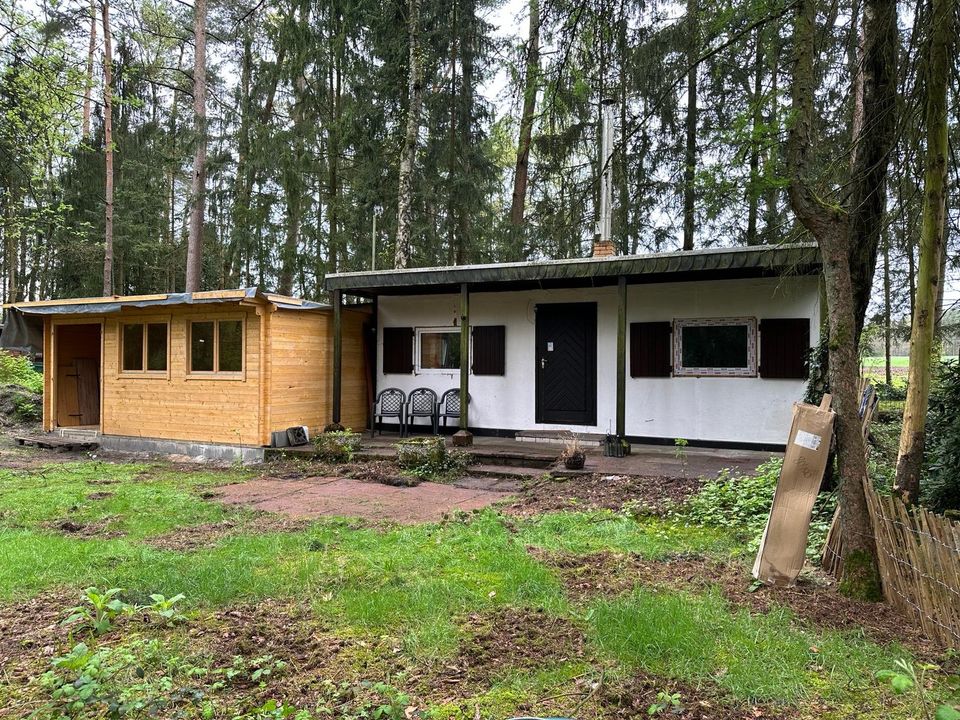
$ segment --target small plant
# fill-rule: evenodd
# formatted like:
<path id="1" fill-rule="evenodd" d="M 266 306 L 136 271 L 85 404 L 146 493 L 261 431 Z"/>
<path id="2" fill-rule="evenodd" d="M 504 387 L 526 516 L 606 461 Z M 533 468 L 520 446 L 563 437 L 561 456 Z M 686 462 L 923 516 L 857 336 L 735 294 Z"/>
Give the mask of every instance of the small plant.
<path id="1" fill-rule="evenodd" d="M 662 714 L 667 711 L 669 711 L 674 714 L 680 714 L 682 711 L 682 697 L 680 693 L 669 693 L 665 691 L 657 692 L 656 701 L 649 706 L 647 713 L 650 717 Z"/>
<path id="2" fill-rule="evenodd" d="M 43 392 L 43 375 L 35 370 L 29 358 L 25 356 L 11 354 L 10 352 L 0 350 L 0 385 L 13 385 L 26 388 L 37 395 Z"/>
<path id="3" fill-rule="evenodd" d="M 268 678 L 284 674 L 287 667 L 287 663 L 268 654 L 248 660 L 242 656 L 235 656 L 231 666 L 226 668 L 223 675 L 227 682 L 237 684 L 244 684 L 251 683 L 264 687 Z"/>
<path id="4" fill-rule="evenodd" d="M 960 720 L 960 711 L 949 705 L 941 705 L 936 708 L 932 717 L 930 711 L 933 704 L 928 694 L 926 679 L 929 672 L 940 668 L 934 664 L 921 664 L 916 666 L 911 662 L 901 658 L 895 662 L 896 669 L 879 670 L 874 677 L 882 682 L 889 684 L 894 693 L 902 695 L 912 693 L 923 708 L 925 717 L 937 720 Z"/>
<path id="5" fill-rule="evenodd" d="M 41 676 L 40 684 L 49 691 L 54 703 L 66 717 L 78 714 L 87 708 L 102 702 L 105 694 L 102 682 L 106 673 L 103 664 L 103 652 L 93 652 L 85 643 L 79 643 L 67 654 L 52 660 L 53 669 Z"/>
<path id="6" fill-rule="evenodd" d="M 586 456 L 581 446 L 579 437 L 575 433 L 571 433 L 564 439 L 564 448 L 561 454 L 560 459 L 568 470 L 579 470 L 583 468 L 585 464 Z"/>
<path id="7" fill-rule="evenodd" d="M 144 608 L 148 613 L 162 620 L 167 626 L 171 626 L 175 624 L 186 620 L 185 616 L 179 612 L 177 606 L 181 601 L 185 599 L 185 595 L 181 593 L 167 599 L 163 594 L 153 594 L 149 596 L 153 602 Z"/>
<path id="8" fill-rule="evenodd" d="M 689 444 L 688 440 L 681 438 L 676 438 L 674 441 L 674 452 L 675 456 L 681 463 L 682 474 L 685 479 L 686 477 L 686 459 L 687 461 L 686 449 Z"/>
<path id="9" fill-rule="evenodd" d="M 461 476 L 472 460 L 471 455 L 463 451 L 449 450 L 443 438 L 438 436 L 414 438 L 402 440 L 397 444 L 397 464 L 405 474 L 424 480 L 439 481 L 448 481 Z"/>
<path id="10" fill-rule="evenodd" d="M 67 610 L 68 616 L 63 622 L 64 625 L 76 623 L 80 623 L 80 627 L 89 629 L 96 636 L 102 635 L 111 629 L 114 623 L 120 616 L 132 614 L 137 608 L 124 602 L 117 596 L 121 593 L 121 589 L 115 588 L 101 592 L 97 587 L 90 587 L 83 592 L 86 603 Z"/>
<path id="11" fill-rule="evenodd" d="M 314 443 L 319 459 L 333 463 L 345 463 L 351 461 L 355 453 L 359 450 L 361 442 L 361 435 L 350 430 L 350 429 L 339 431 L 329 431 L 321 433 L 314 437 Z"/>

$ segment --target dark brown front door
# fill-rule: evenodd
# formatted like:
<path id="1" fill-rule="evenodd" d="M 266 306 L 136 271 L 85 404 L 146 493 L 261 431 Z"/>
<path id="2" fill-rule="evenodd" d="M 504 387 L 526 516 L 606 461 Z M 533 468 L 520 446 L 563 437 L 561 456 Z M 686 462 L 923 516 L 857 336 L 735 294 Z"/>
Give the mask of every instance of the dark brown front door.
<path id="1" fill-rule="evenodd" d="M 596 425 L 597 307 L 595 303 L 538 304 L 536 311 L 536 422 L 578 425 Z"/>

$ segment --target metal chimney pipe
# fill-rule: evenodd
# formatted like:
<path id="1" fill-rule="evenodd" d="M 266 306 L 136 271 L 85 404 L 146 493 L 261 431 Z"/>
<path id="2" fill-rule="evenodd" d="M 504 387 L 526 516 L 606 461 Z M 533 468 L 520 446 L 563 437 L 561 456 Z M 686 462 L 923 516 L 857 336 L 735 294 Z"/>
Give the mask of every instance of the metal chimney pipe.
<path id="1" fill-rule="evenodd" d="M 611 234 L 612 226 L 612 168 L 614 125 L 614 100 L 607 99 L 602 102 L 601 164 L 601 170 L 600 205 L 597 223 L 598 242 L 605 245 L 612 242 Z"/>

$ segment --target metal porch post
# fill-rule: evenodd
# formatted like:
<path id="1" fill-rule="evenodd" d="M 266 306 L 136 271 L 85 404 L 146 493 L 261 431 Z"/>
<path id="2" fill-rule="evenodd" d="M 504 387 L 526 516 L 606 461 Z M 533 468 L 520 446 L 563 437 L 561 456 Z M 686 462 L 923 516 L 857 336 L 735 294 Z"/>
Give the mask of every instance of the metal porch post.
<path id="1" fill-rule="evenodd" d="M 470 331 L 469 308 L 469 295 L 467 283 L 462 283 L 460 295 L 460 406 L 459 429 L 453 437 L 453 444 L 457 446 L 468 446 L 473 444 L 473 435 L 468 431 L 469 391 L 469 378 L 470 364 L 469 349 Z"/>
<path id="2" fill-rule="evenodd" d="M 626 378 L 626 370 L 627 292 L 626 278 L 621 275 L 618 279 L 618 309 L 616 399 L 616 434 L 622 439 L 625 435 L 625 418 L 626 404 L 625 400 Z"/>
<path id="3" fill-rule="evenodd" d="M 334 334 L 333 341 L 333 376 L 332 421 L 333 425 L 339 425 L 341 420 L 341 397 L 342 375 L 342 290 L 333 290 L 332 294 Z"/>

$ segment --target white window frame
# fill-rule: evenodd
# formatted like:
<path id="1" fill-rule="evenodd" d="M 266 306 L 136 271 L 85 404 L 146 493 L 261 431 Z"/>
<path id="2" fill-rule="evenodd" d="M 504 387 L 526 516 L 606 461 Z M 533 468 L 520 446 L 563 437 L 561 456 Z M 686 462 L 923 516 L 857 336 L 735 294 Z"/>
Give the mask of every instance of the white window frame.
<path id="1" fill-rule="evenodd" d="M 729 318 L 687 318 L 674 320 L 673 343 L 674 360 L 673 375 L 681 377 L 757 377 L 757 321 L 755 317 L 731 317 Z M 747 326 L 747 366 L 740 368 L 684 367 L 682 363 L 682 353 L 683 329 L 689 327 L 722 326 L 743 326 Z"/>
<path id="2" fill-rule="evenodd" d="M 460 334 L 461 328 L 457 326 L 452 326 L 448 327 L 415 327 L 414 368 L 416 374 L 441 374 L 446 375 L 455 374 L 459 374 L 461 368 L 423 368 L 421 365 L 421 339 L 423 334 Z M 464 358 L 460 357 L 461 366 Z"/>

